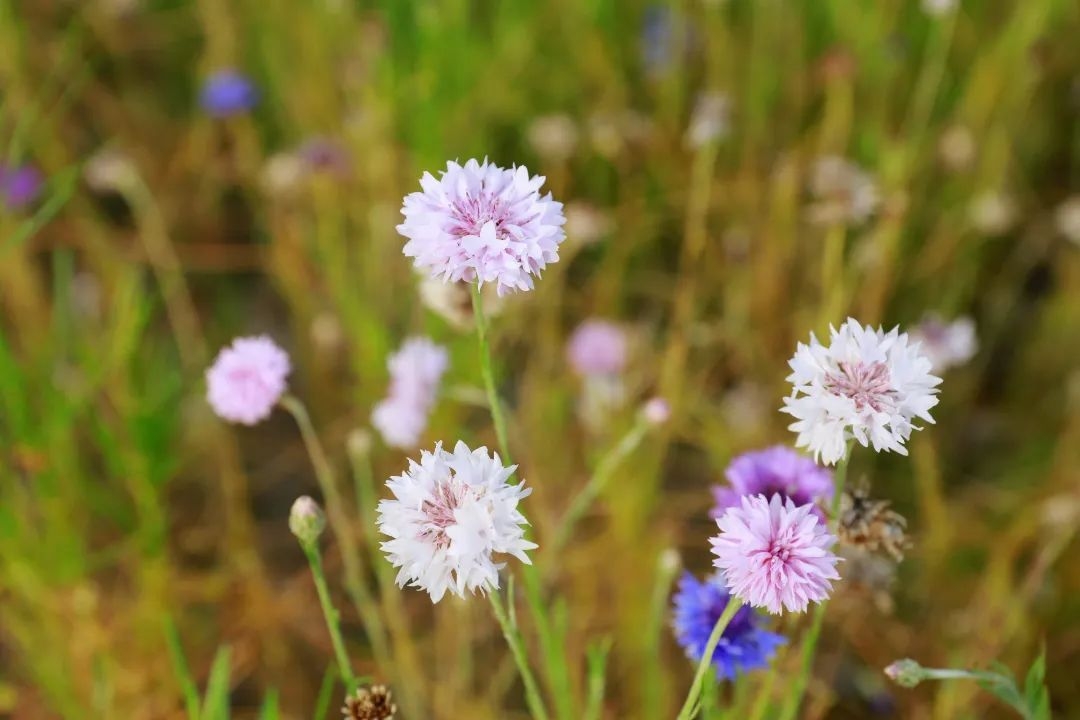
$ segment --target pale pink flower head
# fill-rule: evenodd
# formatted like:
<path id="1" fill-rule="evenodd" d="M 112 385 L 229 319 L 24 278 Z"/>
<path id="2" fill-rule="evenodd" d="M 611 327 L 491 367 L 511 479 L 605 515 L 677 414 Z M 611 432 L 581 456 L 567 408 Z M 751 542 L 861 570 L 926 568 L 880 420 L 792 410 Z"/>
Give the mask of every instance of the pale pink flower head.
<path id="1" fill-rule="evenodd" d="M 565 240 L 563 204 L 553 200 L 550 193 L 543 197 L 539 191 L 545 180 L 544 176 L 530 176 L 525 167 L 501 168 L 485 160 L 482 164 L 473 159 L 463 165 L 450 161 L 439 179 L 426 172 L 421 179 L 421 190 L 404 197 L 402 212 L 405 221 L 396 230 L 408 240 L 403 249 L 405 256 L 413 258 L 415 267 L 427 270 L 432 276 L 453 282 L 495 283 L 500 295 L 512 291 L 533 289 L 533 276 L 539 276 L 547 264 L 557 262 L 559 245 Z"/>
<path id="2" fill-rule="evenodd" d="M 566 351 L 568 360 L 573 370 L 579 375 L 586 377 L 619 375 L 626 366 L 628 344 L 625 331 L 618 325 L 604 320 L 591 319 L 580 324 L 569 339 Z"/>
<path id="3" fill-rule="evenodd" d="M 248 425 L 253 425 L 267 418 L 277 402 L 287 389 L 286 379 L 291 369 L 288 355 L 267 336 L 236 338 L 230 346 L 223 348 L 206 374 L 207 386 L 207 399 L 216 414 L 226 421 Z"/>
<path id="4" fill-rule="evenodd" d="M 386 398 L 376 405 L 372 414 L 372 423 L 388 445 L 401 448 L 415 447 L 427 425 L 428 416 L 435 402 L 440 381 L 448 365 L 448 355 L 446 349 L 427 338 L 408 338 L 399 350 L 389 357 L 388 366 L 391 377 L 390 389 Z"/>
<path id="5" fill-rule="evenodd" d="M 821 602 L 829 596 L 832 586 L 831 581 L 840 579 L 835 567 L 840 559 L 830 550 L 836 541 L 813 511 L 813 504 L 797 506 L 789 499 L 783 500 L 775 493 L 769 501 L 764 495 L 744 496 L 739 505 L 729 508 L 717 521 L 721 534 L 711 539 L 716 559 L 713 564 L 720 569 L 731 593 L 753 607 L 763 607 L 773 614 L 779 614 L 785 609 L 791 612 L 804 612 L 811 602 Z"/>

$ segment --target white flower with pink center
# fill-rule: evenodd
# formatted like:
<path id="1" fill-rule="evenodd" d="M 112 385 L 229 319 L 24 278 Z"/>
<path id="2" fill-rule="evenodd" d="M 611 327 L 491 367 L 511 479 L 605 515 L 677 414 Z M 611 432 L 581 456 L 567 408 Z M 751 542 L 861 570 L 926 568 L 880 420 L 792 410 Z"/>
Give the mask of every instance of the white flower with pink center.
<path id="1" fill-rule="evenodd" d="M 789 364 L 793 372 L 787 378 L 794 388 L 781 410 L 797 420 L 788 427 L 797 433 L 796 446 L 809 449 L 818 461 L 831 465 L 843 458 L 849 440 L 855 440 L 865 447 L 872 446 L 875 451 L 892 451 L 907 455 L 904 444 L 917 427 L 913 422 L 916 418 L 933 423 L 929 410 L 938 403 L 936 386 L 942 381 L 931 373 L 931 361 L 920 353 L 918 344 L 910 344 L 907 334 L 895 328 L 887 333 L 849 318 L 838 330 L 831 328 L 831 345 L 823 346 L 812 333 L 809 345 L 800 343 Z"/>
<path id="2" fill-rule="evenodd" d="M 450 161 L 439 179 L 426 172 L 421 179 L 421 191 L 405 196 L 402 211 L 404 222 L 397 226 L 397 232 L 408 239 L 403 249 L 405 256 L 413 258 L 415 267 L 427 270 L 432 276 L 451 282 L 495 283 L 500 295 L 510 291 L 533 289 L 533 280 L 547 265 L 559 261 L 558 248 L 565 238 L 563 204 L 553 200 L 550 193 L 543 197 L 539 191 L 545 180 L 544 176 L 530 176 L 525 166 L 504 169 L 485 160 L 482 164 L 473 159 L 463 165 Z"/>
<path id="3" fill-rule="evenodd" d="M 447 591 L 459 596 L 499 588 L 498 572 L 505 564 L 492 559 L 497 554 L 511 555 L 526 563 L 532 564 L 525 552 L 538 546 L 524 537 L 525 518 L 517 508 L 519 501 L 531 493 L 522 482 L 516 485 L 508 482 L 517 466 L 504 467 L 498 454 L 490 455 L 485 447 L 472 451 L 459 441 L 452 453 L 443 450 L 440 442 L 433 452 L 422 452 L 419 464 L 411 460 L 405 473 L 390 479 L 386 484 L 395 498 L 381 501 L 378 507 L 378 525 L 381 533 L 392 538 L 380 544 L 392 565 L 398 568 L 397 582 L 399 586 L 410 585 L 428 592 L 433 602 L 438 602 Z"/>

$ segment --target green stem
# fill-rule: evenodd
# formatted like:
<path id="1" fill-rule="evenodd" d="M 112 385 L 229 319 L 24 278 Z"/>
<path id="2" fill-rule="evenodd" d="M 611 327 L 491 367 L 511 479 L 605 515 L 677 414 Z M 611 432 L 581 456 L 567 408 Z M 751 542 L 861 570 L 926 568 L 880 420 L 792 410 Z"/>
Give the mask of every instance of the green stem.
<path id="1" fill-rule="evenodd" d="M 484 312 L 481 292 L 477 284 L 471 284 L 472 302 L 477 331 L 478 342 L 481 358 L 481 366 L 482 374 L 491 414 L 503 463 L 507 465 L 513 464 L 510 454 L 506 421 L 502 405 L 497 392 L 493 368 L 491 351 L 488 336 L 488 323 Z"/>
<path id="2" fill-rule="evenodd" d="M 515 622 L 507 614 L 497 590 L 491 589 L 487 594 L 490 600 L 494 614 L 501 628 L 525 687 L 527 703 L 532 717 L 536 720 L 549 720 L 548 712 L 540 692 L 539 686 L 530 668 L 522 639 Z"/>
<path id="3" fill-rule="evenodd" d="M 350 694 L 356 690 L 357 682 L 345 649 L 340 627 L 339 615 L 331 600 L 325 578 L 317 543 L 302 543 L 300 543 L 309 563 L 332 644 L 341 677 L 347 689 Z"/>
<path id="4" fill-rule="evenodd" d="M 375 600 L 363 578 L 362 564 L 346 513 L 343 499 L 335 480 L 332 468 L 305 407 L 299 399 L 289 394 L 280 399 L 279 404 L 293 416 L 297 424 L 315 472 L 316 477 L 325 501 L 325 508 L 330 527 L 340 548 L 344 572 L 345 589 L 356 609 L 369 640 L 376 663 L 386 672 L 392 672 L 393 666 L 385 628 L 377 611 Z"/>
<path id="5" fill-rule="evenodd" d="M 792 720 L 800 707 L 808 682 L 828 602 L 826 598 L 815 606 L 812 624 L 802 647 L 801 668 L 793 690 L 788 696 L 781 715 L 781 720 Z M 834 475 L 834 492 L 830 507 L 829 531 L 835 533 L 838 521 L 838 512 L 845 485 L 847 471 L 854 443 L 849 441 L 843 456 L 837 465 Z"/>
<path id="6" fill-rule="evenodd" d="M 714 653 L 724 631 L 738 610 L 741 606 L 741 601 L 737 598 L 731 596 L 726 607 L 714 626 L 696 670 L 692 683 L 682 707 L 676 720 L 690 720 L 693 716 L 698 699 L 700 695 L 705 674 L 711 666 Z"/>
<path id="7" fill-rule="evenodd" d="M 568 508 L 556 533 L 552 546 L 552 552 L 559 552 L 571 537 L 574 527 L 604 489 L 620 465 L 642 441 L 649 427 L 648 420 L 640 418 L 625 436 L 601 459 L 587 484 L 579 491 Z"/>

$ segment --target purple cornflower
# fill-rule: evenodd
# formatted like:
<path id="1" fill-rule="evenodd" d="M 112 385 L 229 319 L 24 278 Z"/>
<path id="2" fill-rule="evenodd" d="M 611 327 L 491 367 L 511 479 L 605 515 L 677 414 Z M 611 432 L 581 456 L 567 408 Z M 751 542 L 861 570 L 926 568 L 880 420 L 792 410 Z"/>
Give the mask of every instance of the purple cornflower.
<path id="1" fill-rule="evenodd" d="M 201 107 L 212 117 L 223 118 L 245 113 L 253 108 L 258 102 L 258 91 L 250 79 L 235 70 L 228 69 L 218 71 L 206 78 L 201 89 L 199 99 Z"/>
<path id="2" fill-rule="evenodd" d="M 43 178 L 39 170 L 31 165 L 10 166 L 0 163 L 0 197 L 6 207 L 10 210 L 18 210 L 28 205 L 36 200 L 40 194 L 43 183 Z"/>
<path id="3" fill-rule="evenodd" d="M 821 500 L 827 500 L 833 496 L 832 472 L 819 466 L 811 459 L 787 447 L 778 445 L 763 450 L 744 453 L 733 459 L 724 472 L 729 486 L 713 486 L 713 492 L 716 503 L 709 515 L 715 519 L 721 517 L 728 508 L 738 506 L 742 496 L 761 494 L 768 498 L 775 494 L 780 494 L 782 499 L 791 499 L 797 507 L 812 502 L 819 517 L 825 517 L 816 503 Z"/>
<path id="4" fill-rule="evenodd" d="M 677 641 L 692 661 L 699 662 L 704 652 L 711 632 L 730 600 L 730 595 L 721 577 L 717 573 L 700 582 L 688 572 L 681 577 L 673 602 L 674 606 L 673 627 Z M 759 616 L 747 605 L 737 611 L 724 631 L 713 655 L 712 662 L 718 678 L 732 680 L 737 674 L 766 667 L 778 647 L 786 643 L 785 637 L 757 627 Z"/>
<path id="5" fill-rule="evenodd" d="M 349 152 L 339 141 L 328 137 L 312 137 L 303 143 L 298 150 L 298 155 L 308 170 L 317 173 L 323 172 L 338 178 L 344 178 L 350 174 L 352 162 Z"/>

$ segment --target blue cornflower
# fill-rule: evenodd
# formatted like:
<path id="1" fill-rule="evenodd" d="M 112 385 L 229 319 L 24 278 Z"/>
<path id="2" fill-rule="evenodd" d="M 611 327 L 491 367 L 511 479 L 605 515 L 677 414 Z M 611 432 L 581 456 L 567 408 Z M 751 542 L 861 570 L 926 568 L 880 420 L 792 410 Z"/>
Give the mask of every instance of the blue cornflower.
<path id="1" fill-rule="evenodd" d="M 674 630 L 677 641 L 691 660 L 699 663 L 713 628 L 727 605 L 730 596 L 721 577 L 715 574 L 700 582 L 688 572 L 680 578 L 674 600 Z M 787 641 L 784 637 L 757 627 L 758 616 L 751 607 L 744 606 L 737 611 L 726 628 L 713 655 L 712 661 L 719 679 L 734 679 L 736 674 L 766 667 L 778 647 Z"/>
<path id="2" fill-rule="evenodd" d="M 221 70 L 212 74 L 204 81 L 199 98 L 200 104 L 205 111 L 212 116 L 221 118 L 244 113 L 252 109 L 258 103 L 258 91 L 250 79 L 235 70 Z"/>

